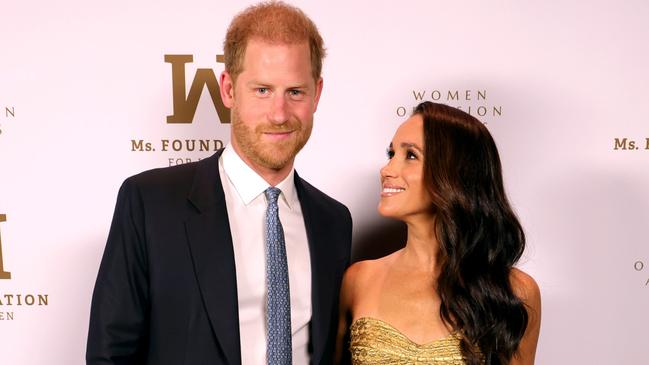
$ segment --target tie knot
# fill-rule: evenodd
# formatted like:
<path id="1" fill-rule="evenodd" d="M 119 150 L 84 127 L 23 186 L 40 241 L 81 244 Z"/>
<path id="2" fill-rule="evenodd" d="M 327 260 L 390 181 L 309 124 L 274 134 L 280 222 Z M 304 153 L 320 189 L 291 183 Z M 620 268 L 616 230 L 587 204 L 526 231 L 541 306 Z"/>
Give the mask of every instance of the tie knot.
<path id="1" fill-rule="evenodd" d="M 265 190 L 265 194 L 267 198 L 269 203 L 276 203 L 281 192 L 282 191 L 278 188 L 274 187 L 270 187 Z"/>

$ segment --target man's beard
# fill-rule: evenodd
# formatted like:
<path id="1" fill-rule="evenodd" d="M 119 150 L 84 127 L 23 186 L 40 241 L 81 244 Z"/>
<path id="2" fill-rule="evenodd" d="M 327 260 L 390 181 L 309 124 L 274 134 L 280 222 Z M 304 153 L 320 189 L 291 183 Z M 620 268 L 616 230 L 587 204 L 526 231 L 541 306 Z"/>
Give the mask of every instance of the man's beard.
<path id="1" fill-rule="evenodd" d="M 310 136 L 312 128 L 312 123 L 302 123 L 295 119 L 291 119 L 280 125 L 269 123 L 259 124 L 253 130 L 241 120 L 237 110 L 233 107 L 231 118 L 231 127 L 238 146 L 243 154 L 254 163 L 270 169 L 278 170 L 284 167 L 293 159 L 306 143 Z M 292 132 L 291 136 L 285 140 L 274 142 L 261 141 L 263 132 L 283 133 L 281 132 Z"/>

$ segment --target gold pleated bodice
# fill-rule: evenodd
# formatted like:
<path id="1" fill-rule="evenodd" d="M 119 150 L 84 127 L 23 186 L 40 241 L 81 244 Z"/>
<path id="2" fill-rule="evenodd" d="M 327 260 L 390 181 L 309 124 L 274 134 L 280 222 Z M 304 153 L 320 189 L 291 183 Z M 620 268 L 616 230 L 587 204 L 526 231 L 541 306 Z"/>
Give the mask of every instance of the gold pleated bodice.
<path id="1" fill-rule="evenodd" d="M 378 319 L 364 317 L 354 321 L 351 326 L 350 348 L 353 365 L 400 364 L 398 365 L 415 364 L 454 365 L 465 365 L 460 349 L 460 337 L 455 334 L 451 334 L 444 338 L 421 345 L 412 341 L 391 325 Z"/>

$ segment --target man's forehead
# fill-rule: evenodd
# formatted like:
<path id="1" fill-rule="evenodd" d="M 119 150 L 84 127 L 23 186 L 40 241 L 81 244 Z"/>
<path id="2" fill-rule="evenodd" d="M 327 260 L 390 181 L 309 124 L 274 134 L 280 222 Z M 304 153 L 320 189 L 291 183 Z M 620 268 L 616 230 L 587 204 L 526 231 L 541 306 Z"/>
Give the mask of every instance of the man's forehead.
<path id="1" fill-rule="evenodd" d="M 260 39 L 252 39 L 248 41 L 239 78 L 244 75 L 245 84 L 269 84 L 278 82 L 291 84 L 291 87 L 307 87 L 315 84 L 312 73 L 312 64 L 310 58 L 310 51 L 306 42 L 297 43 L 271 42 Z"/>
<path id="2" fill-rule="evenodd" d="M 256 60 L 247 56 L 252 52 L 265 52 L 283 50 L 296 50 L 300 53 L 302 53 L 310 59 L 310 50 L 306 41 L 300 42 L 292 42 L 270 41 L 259 38 L 252 38 L 247 41 L 243 57 L 244 62 L 254 60 Z"/>

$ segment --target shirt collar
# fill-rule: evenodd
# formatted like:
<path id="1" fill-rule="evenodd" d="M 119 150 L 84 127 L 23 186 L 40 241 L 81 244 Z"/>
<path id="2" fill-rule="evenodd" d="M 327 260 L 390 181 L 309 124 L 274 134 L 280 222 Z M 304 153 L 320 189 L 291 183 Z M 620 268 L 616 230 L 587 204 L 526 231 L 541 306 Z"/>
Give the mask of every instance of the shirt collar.
<path id="1" fill-rule="evenodd" d="M 221 158 L 223 169 L 227 177 L 246 206 L 250 204 L 256 197 L 263 193 L 270 185 L 249 166 L 245 163 L 230 144 L 228 143 L 223 152 Z M 286 178 L 276 185 L 282 192 L 281 196 L 290 209 L 293 209 L 294 205 L 299 203 L 294 182 L 294 168 L 292 168 Z"/>

